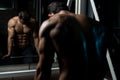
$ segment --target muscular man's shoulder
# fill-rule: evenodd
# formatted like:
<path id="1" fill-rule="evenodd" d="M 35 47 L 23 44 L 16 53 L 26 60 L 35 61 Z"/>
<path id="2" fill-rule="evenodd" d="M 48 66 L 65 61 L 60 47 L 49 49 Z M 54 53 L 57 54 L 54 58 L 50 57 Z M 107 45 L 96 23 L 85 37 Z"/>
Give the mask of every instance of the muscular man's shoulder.
<path id="1" fill-rule="evenodd" d="M 13 21 L 14 22 L 18 21 L 18 16 L 16 16 L 11 18 L 10 17 L 9 21 Z"/>
<path id="2" fill-rule="evenodd" d="M 9 19 L 8 23 L 8 27 L 13 26 L 15 25 L 18 20 L 18 17 L 16 16 L 12 18 L 10 19 Z"/>
<path id="3" fill-rule="evenodd" d="M 43 32 L 46 28 L 47 30 L 48 24 L 49 26 L 49 21 L 48 20 L 44 20 L 46 21 L 43 21 L 40 27 L 40 32 Z"/>
<path id="4" fill-rule="evenodd" d="M 53 27 L 55 27 L 52 25 L 55 25 L 55 21 L 52 19 L 50 18 L 42 22 L 41 26 L 40 27 L 40 31 L 39 29 L 40 34 L 42 34 L 48 32 L 48 30 L 52 28 Z"/>
<path id="5" fill-rule="evenodd" d="M 9 20 L 18 21 L 19 17 L 18 19 L 18 16 L 14 16 L 16 17 L 13 17 Z"/>

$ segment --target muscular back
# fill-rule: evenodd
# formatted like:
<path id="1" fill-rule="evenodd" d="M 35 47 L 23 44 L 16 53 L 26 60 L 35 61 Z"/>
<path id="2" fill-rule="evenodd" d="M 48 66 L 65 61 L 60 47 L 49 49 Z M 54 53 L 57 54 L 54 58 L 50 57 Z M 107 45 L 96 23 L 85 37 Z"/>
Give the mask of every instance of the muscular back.
<path id="1" fill-rule="evenodd" d="M 31 19 L 27 24 L 22 24 L 19 19 L 18 17 L 16 17 L 12 18 L 9 22 L 8 25 L 11 25 L 7 27 L 9 28 L 13 28 L 13 31 L 11 32 L 13 35 L 14 45 L 20 47 L 25 47 L 31 44 L 31 40 L 33 35 L 33 31 L 35 27 L 35 23 L 34 20 Z"/>
<path id="2" fill-rule="evenodd" d="M 82 54 L 84 52 L 83 49 L 84 48 L 80 46 L 83 45 L 81 46 L 85 45 L 83 43 L 83 39 L 87 39 L 85 38 L 89 37 L 87 38 L 91 37 L 92 38 L 90 29 L 92 26 L 94 22 L 94 20 L 92 23 L 92 20 L 90 18 L 86 17 L 83 15 L 76 15 L 71 13 L 65 12 L 67 13 L 59 12 L 61 13 L 57 14 L 51 18 L 49 19 L 49 23 L 54 22 L 52 23 L 55 23 L 51 25 L 51 26 L 53 25 L 53 26 L 50 30 L 50 37 L 52 40 L 56 50 L 57 50 L 58 54 L 65 56 L 63 57 L 67 57 L 71 58 L 70 61 L 73 58 L 73 53 L 75 54 L 74 56 L 77 57 L 79 55 L 83 56 L 82 57 L 86 55 Z M 81 54 L 77 54 L 77 53 L 81 53 Z M 55 25 L 54 27 L 54 25 L 55 24 Z"/>
<path id="3" fill-rule="evenodd" d="M 84 16 L 85 15 L 77 15 L 72 13 L 61 11 L 60 13 L 56 14 L 52 17 L 43 23 L 43 24 L 40 30 L 41 33 L 40 34 L 41 38 L 46 37 L 45 39 L 52 41 L 53 45 L 53 49 L 54 47 L 57 54 L 58 54 L 62 63 L 60 78 L 59 80 L 81 80 L 79 79 L 86 80 L 92 79 L 95 80 L 103 80 L 99 78 L 104 74 L 100 72 L 102 71 L 105 57 L 106 50 L 105 41 L 105 33 L 102 25 L 100 25 L 100 23 L 96 21 Z M 46 52 L 45 54 L 47 54 Z"/>

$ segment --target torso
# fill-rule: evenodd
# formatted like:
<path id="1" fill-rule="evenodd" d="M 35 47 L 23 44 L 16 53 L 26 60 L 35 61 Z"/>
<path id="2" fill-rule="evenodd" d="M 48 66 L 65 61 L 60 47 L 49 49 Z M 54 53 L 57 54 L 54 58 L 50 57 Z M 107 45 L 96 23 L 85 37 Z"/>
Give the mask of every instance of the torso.
<path id="1" fill-rule="evenodd" d="M 75 15 L 70 13 L 66 13 L 68 14 L 58 14 L 53 17 L 53 20 L 52 17 L 50 21 L 54 21 L 52 22 L 56 21 L 56 25 L 55 27 L 51 29 L 50 34 L 51 34 L 51 38 L 54 39 L 55 44 L 54 42 L 54 44 L 58 46 L 55 46 L 58 53 L 60 53 L 60 54 L 65 56 L 66 53 L 66 57 L 67 55 L 68 57 L 67 53 L 72 56 L 68 56 L 71 57 L 71 59 L 73 54 L 72 53 L 81 51 L 80 48 L 80 46 L 83 44 L 81 43 L 82 37 L 83 35 L 81 34 L 88 34 L 89 29 L 91 24 L 87 24 L 87 25 L 85 24 L 89 22 L 89 21 L 86 17 L 82 16 Z M 82 22 L 84 24 L 81 24 L 81 20 L 85 19 L 83 20 L 85 20 L 84 23 Z"/>
<path id="2" fill-rule="evenodd" d="M 20 23 L 19 19 L 17 19 L 16 24 L 14 27 L 15 31 L 14 41 L 14 45 L 19 47 L 22 48 L 23 46 L 23 48 L 32 44 L 31 42 L 32 38 L 33 34 L 32 36 L 34 27 L 33 24 L 31 22 L 27 24 L 24 24 Z"/>
<path id="3" fill-rule="evenodd" d="M 71 14 L 71 12 L 69 16 L 69 13 L 61 14 L 57 14 L 49 19 L 49 23 L 54 23 L 52 24 L 51 30 L 50 28 L 49 33 L 50 37 L 54 44 L 54 46 L 56 50 L 57 54 L 59 54 L 60 57 L 62 61 L 63 65 L 62 64 L 62 69 L 60 77 L 60 80 L 80 80 L 83 76 L 83 80 L 87 80 L 85 76 L 89 76 L 90 74 L 88 75 L 85 73 L 88 68 L 87 66 L 89 65 L 89 73 L 94 74 L 90 77 L 97 75 L 93 70 L 93 73 L 91 72 L 94 67 L 101 68 L 99 67 L 103 68 L 102 67 L 97 65 L 99 61 L 96 58 L 98 57 L 94 56 L 90 56 L 92 55 L 96 55 L 97 53 L 97 51 L 95 51 L 96 47 L 97 44 L 93 41 L 94 39 L 94 34 L 93 36 L 94 30 L 92 33 L 92 30 L 93 26 L 100 27 L 102 26 L 96 26 L 97 21 L 96 23 L 95 21 L 91 22 L 93 20 L 91 20 L 84 16 Z M 99 55 L 105 55 L 105 51 Z M 99 80 L 99 76 L 98 79 L 92 79 L 95 80 Z M 99 31 L 97 28 L 96 29 L 96 31 Z M 53 27 L 52 25 L 55 25 L 57 26 L 54 26 Z M 97 45 L 100 47 L 102 46 Z M 99 49 L 102 50 L 102 49 L 103 48 Z M 99 37 L 99 32 L 98 35 Z M 102 38 L 101 41 L 103 40 Z M 101 32 L 100 34 L 102 34 Z M 101 44 L 103 44 L 102 42 Z M 89 60 L 89 64 L 88 62 Z M 92 62 L 93 60 L 93 64 Z M 92 68 L 91 66 L 92 64 Z M 101 70 L 100 68 L 99 70 Z M 67 78 L 69 79 L 66 79 Z"/>

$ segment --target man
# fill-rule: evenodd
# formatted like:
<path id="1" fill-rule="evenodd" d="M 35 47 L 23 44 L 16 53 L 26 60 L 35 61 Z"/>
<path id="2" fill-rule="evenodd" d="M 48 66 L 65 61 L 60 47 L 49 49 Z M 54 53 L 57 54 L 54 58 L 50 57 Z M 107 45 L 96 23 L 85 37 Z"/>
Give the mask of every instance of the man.
<path id="1" fill-rule="evenodd" d="M 44 21 L 41 26 L 39 32 L 39 61 L 37 65 L 35 76 L 35 80 L 51 80 L 51 68 L 53 60 L 54 52 L 56 52 L 58 56 L 59 60 L 60 70 L 59 79 L 55 79 L 58 80 L 103 80 L 105 73 L 104 68 L 105 70 L 106 55 L 106 51 L 107 45 L 105 35 L 106 34 L 104 28 L 100 23 L 81 14 L 82 15 L 79 15 L 72 13 L 68 11 L 68 7 L 62 2 L 52 2 L 48 7 L 49 14 L 50 18 Z"/>
<path id="2" fill-rule="evenodd" d="M 36 23 L 34 17 L 33 19 L 27 11 L 22 11 L 18 14 L 19 15 L 12 18 L 8 21 L 8 54 L 4 56 L 3 57 L 3 58 L 10 57 L 10 56 L 14 58 L 14 57 L 18 57 L 18 59 L 16 58 L 17 59 L 13 61 L 17 63 L 22 62 L 20 58 L 22 57 L 23 57 L 22 59 L 24 64 L 25 63 L 31 63 L 32 61 L 32 54 L 33 56 L 35 51 L 34 47 L 35 47 L 37 51 L 38 41 L 38 36 Z M 34 38 L 34 42 L 33 44 L 33 40 Z M 36 46 L 33 46 L 34 45 Z"/>

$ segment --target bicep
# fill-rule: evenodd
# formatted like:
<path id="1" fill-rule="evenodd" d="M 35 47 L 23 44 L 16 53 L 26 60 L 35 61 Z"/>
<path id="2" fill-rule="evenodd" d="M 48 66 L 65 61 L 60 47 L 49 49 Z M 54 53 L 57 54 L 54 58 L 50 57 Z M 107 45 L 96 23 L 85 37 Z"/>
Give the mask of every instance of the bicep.
<path id="1" fill-rule="evenodd" d="M 14 28 L 8 27 L 8 36 L 9 38 L 13 38 L 14 34 Z"/>
<path id="2" fill-rule="evenodd" d="M 46 43 L 45 38 L 40 38 L 39 45 L 39 53 L 41 54 L 45 51 Z"/>
<path id="3" fill-rule="evenodd" d="M 39 39 L 39 53 L 41 54 L 50 55 L 52 54 L 49 54 L 54 52 L 54 47 L 52 46 L 52 42 L 50 41 L 51 40 L 45 37 L 43 37 Z"/>
<path id="4" fill-rule="evenodd" d="M 54 53 L 53 49 L 50 48 L 51 45 L 49 45 L 45 37 L 41 37 L 43 38 L 40 38 L 39 47 L 39 62 L 41 67 L 43 68 L 43 67 L 48 69 L 49 71 L 51 67 L 54 59 Z"/>
<path id="5" fill-rule="evenodd" d="M 52 60 L 53 61 L 55 51 L 53 46 L 52 45 L 52 41 L 51 43 L 50 38 L 46 37 L 40 37 L 39 42 L 39 55 L 41 56 L 38 56 L 42 59 L 43 59 L 48 62 L 50 61 L 50 64 Z"/>
<path id="6" fill-rule="evenodd" d="M 50 31 L 49 28 L 50 25 L 48 21 L 45 21 L 45 23 L 44 21 L 40 27 L 39 32 L 39 52 L 40 54 L 44 54 L 45 56 L 46 57 L 48 58 L 46 59 L 51 59 L 52 58 L 55 51 L 50 37 L 49 32 Z"/>
<path id="7" fill-rule="evenodd" d="M 13 38 L 15 30 L 14 28 L 15 24 L 16 23 L 12 20 L 11 19 L 8 23 L 8 37 Z"/>

